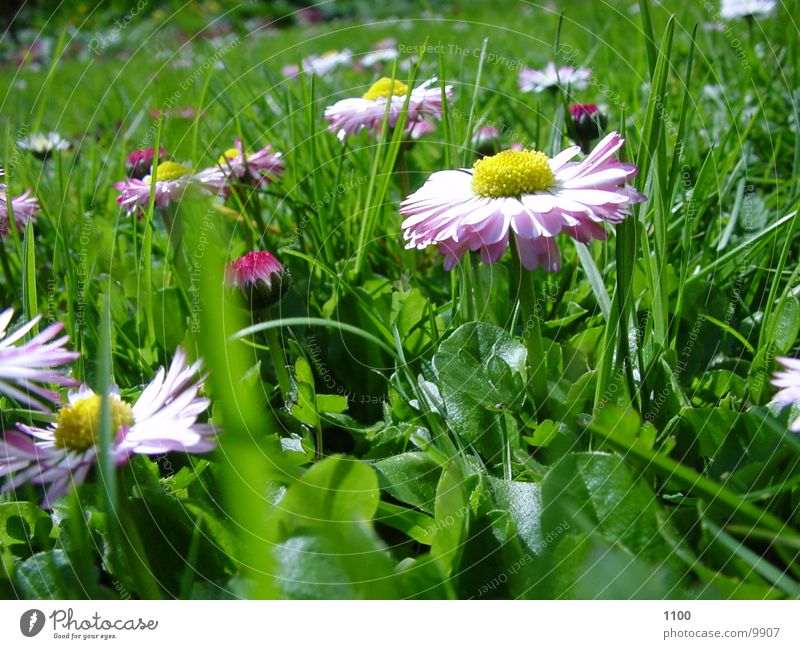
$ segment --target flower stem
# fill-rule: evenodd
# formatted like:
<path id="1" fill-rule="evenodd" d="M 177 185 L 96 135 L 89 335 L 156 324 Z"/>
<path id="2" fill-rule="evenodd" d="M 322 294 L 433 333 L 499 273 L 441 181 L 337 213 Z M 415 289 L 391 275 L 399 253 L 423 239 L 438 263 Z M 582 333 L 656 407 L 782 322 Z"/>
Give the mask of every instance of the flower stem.
<path id="1" fill-rule="evenodd" d="M 141 597 L 149 599 L 163 599 L 163 593 L 149 563 L 142 540 L 135 521 L 129 509 L 126 483 L 124 474 L 119 475 L 122 497 L 118 499 L 117 517 L 120 548 L 122 552 L 122 557 L 126 563 L 125 567 L 130 573 L 135 581 L 138 593 Z"/>
<path id="2" fill-rule="evenodd" d="M 548 391 L 546 358 L 541 330 L 541 326 L 534 274 L 523 267 L 519 261 L 516 251 L 516 246 L 511 246 L 518 263 L 515 266 L 519 275 L 519 291 L 520 312 L 523 318 L 523 337 L 527 350 L 527 364 L 531 386 L 531 392 L 537 412 L 541 414 L 546 405 Z"/>
<path id="3" fill-rule="evenodd" d="M 462 290 L 460 298 L 459 309 L 463 318 L 463 323 L 476 321 L 475 306 L 472 283 L 473 277 L 471 253 L 467 252 L 463 257 L 459 263 L 460 275 L 462 282 Z"/>
<path id="4" fill-rule="evenodd" d="M 408 168 L 406 153 L 408 146 L 404 141 L 400 145 L 396 161 L 396 171 L 400 184 L 403 199 L 411 194 Z"/>
<path id="5" fill-rule="evenodd" d="M 282 397 L 286 401 L 289 397 L 291 389 L 291 384 L 289 375 L 286 364 L 286 361 L 280 341 L 278 328 L 270 328 L 265 331 L 270 354 L 278 381 Z"/>
<path id="6" fill-rule="evenodd" d="M 481 265 L 480 261 L 476 259 L 472 269 L 473 271 L 473 287 L 475 320 L 481 320 L 481 316 L 487 313 L 489 304 L 487 304 L 481 279 Z"/>

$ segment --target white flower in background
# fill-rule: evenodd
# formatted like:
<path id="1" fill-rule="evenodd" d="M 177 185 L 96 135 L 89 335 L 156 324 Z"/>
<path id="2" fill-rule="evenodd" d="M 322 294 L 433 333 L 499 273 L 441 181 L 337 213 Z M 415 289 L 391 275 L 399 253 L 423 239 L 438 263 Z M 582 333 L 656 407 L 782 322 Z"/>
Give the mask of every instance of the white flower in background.
<path id="1" fill-rule="evenodd" d="M 20 148 L 30 151 L 35 155 L 42 158 L 46 157 L 55 151 L 63 151 L 69 149 L 70 143 L 58 133 L 53 131 L 46 133 L 36 133 L 20 139 L 17 143 Z"/>
<path id="2" fill-rule="evenodd" d="M 742 17 L 765 16 L 771 13 L 776 7 L 776 0 L 721 0 L 720 16 L 724 19 L 729 20 Z"/>
<path id="3" fill-rule="evenodd" d="M 581 90 L 587 88 L 591 77 L 591 70 L 584 68 L 578 68 L 567 66 L 557 67 L 551 60 L 543 70 L 537 70 L 526 68 L 519 73 L 519 86 L 521 91 L 538 93 L 548 89 L 564 88 L 568 87 L 572 90 Z"/>
<path id="4" fill-rule="evenodd" d="M 297 76 L 300 71 L 318 76 L 322 76 L 341 66 L 345 66 L 351 64 L 352 54 L 352 50 L 345 49 L 340 51 L 332 50 L 320 55 L 311 55 L 303 59 L 299 68 L 297 65 L 290 65 L 284 66 L 283 71 L 284 76 L 288 77 Z"/>
<path id="5" fill-rule="evenodd" d="M 771 382 L 773 386 L 780 388 L 773 398 L 772 404 L 779 408 L 785 408 L 800 403 L 800 359 L 784 357 L 777 357 L 775 360 L 782 366 L 781 370 L 774 373 L 773 378 Z M 790 424 L 790 430 L 793 432 L 800 432 L 800 417 L 796 417 Z"/>
<path id="6" fill-rule="evenodd" d="M 399 57 L 399 52 L 396 46 L 397 44 L 395 39 L 389 38 L 375 44 L 372 51 L 363 56 L 360 60 L 360 65 L 365 68 L 370 69 L 382 63 L 392 61 Z"/>

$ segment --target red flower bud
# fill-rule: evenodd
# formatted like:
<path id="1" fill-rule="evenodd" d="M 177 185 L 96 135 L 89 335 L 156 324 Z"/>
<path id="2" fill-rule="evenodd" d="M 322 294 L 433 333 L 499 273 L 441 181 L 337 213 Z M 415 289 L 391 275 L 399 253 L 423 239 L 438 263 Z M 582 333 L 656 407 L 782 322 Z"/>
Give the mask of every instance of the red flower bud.
<path id="1" fill-rule="evenodd" d="M 289 277 L 285 267 L 268 251 L 252 251 L 240 257 L 229 263 L 226 269 L 226 282 L 228 286 L 239 289 L 252 309 L 262 309 L 277 303 L 282 297 L 289 285 Z"/>

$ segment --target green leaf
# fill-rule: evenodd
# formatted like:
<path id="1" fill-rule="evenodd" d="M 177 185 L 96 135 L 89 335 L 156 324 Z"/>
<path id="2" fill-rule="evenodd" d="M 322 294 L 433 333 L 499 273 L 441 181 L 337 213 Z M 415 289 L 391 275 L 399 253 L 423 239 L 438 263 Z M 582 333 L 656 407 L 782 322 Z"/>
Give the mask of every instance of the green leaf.
<path id="1" fill-rule="evenodd" d="M 11 549 L 17 556 L 26 557 L 39 550 L 47 550 L 51 548 L 54 542 L 55 532 L 50 516 L 33 503 L 25 501 L 0 503 L 0 549 Z"/>
<path id="2" fill-rule="evenodd" d="M 292 415 L 301 422 L 316 430 L 320 428 L 320 419 L 316 407 L 317 402 L 315 393 L 313 373 L 308 362 L 303 356 L 299 356 L 295 363 L 295 369 L 296 389 L 294 397 L 295 402 L 291 408 Z"/>
<path id="3" fill-rule="evenodd" d="M 23 598 L 44 600 L 80 598 L 84 595 L 75 580 L 72 568 L 63 550 L 52 550 L 35 554 L 18 565 L 15 574 L 15 579 Z"/>
<path id="4" fill-rule="evenodd" d="M 319 413 L 338 414 L 345 412 L 348 406 L 348 401 L 347 396 L 330 394 L 318 394 L 316 397 L 316 409 Z"/>
<path id="5" fill-rule="evenodd" d="M 668 560 L 670 548 L 661 535 L 658 517 L 659 507 L 651 490 L 643 481 L 635 479 L 628 465 L 619 456 L 605 453 L 573 453 L 562 458 L 548 473 L 542 485 L 543 525 L 547 530 L 566 525 L 587 534 L 598 534 L 606 540 L 623 546 L 633 554 L 656 565 Z"/>
<path id="6" fill-rule="evenodd" d="M 700 454 L 708 458 L 714 458 L 723 446 L 736 424 L 738 417 L 738 413 L 724 408 L 684 408 L 681 412 L 681 416 L 690 424 L 699 443 Z"/>
<path id="7" fill-rule="evenodd" d="M 378 508 L 376 522 L 386 525 L 404 533 L 419 543 L 426 545 L 431 545 L 435 526 L 433 518 L 415 510 L 381 501 Z"/>
<path id="8" fill-rule="evenodd" d="M 448 423 L 464 442 L 475 445 L 486 457 L 497 459 L 504 445 L 502 428 L 498 419 L 498 412 L 502 410 L 516 411 L 523 403 L 527 378 L 525 361 L 527 353 L 525 347 L 504 330 L 491 324 L 479 323 L 468 323 L 461 326 L 442 343 L 432 359 L 446 411 Z"/>
<path id="9" fill-rule="evenodd" d="M 526 442 L 532 446 L 539 447 L 547 447 L 550 443 L 559 433 L 559 426 L 550 419 L 546 419 L 536 425 L 533 436 L 523 437 Z"/>
<path id="10" fill-rule="evenodd" d="M 794 344 L 800 331 L 800 304 L 796 298 L 793 297 L 788 299 L 784 302 L 781 310 L 775 313 L 775 321 L 771 328 L 774 332 L 774 342 L 777 353 L 786 353 Z"/>
<path id="11" fill-rule="evenodd" d="M 493 494 L 496 507 L 508 513 L 515 526 L 517 535 L 532 553 L 538 554 L 547 543 L 542 529 L 541 516 L 542 511 L 540 486 L 533 483 L 519 482 L 490 478 L 489 484 Z"/>
<path id="12" fill-rule="evenodd" d="M 374 465 L 378 473 L 380 487 L 396 499 L 418 508 L 427 513 L 433 513 L 437 486 L 441 473 L 441 467 L 425 453 L 419 452 L 409 452 L 378 461 Z"/>
<path id="13" fill-rule="evenodd" d="M 375 532 L 373 524 L 379 501 L 378 479 L 374 470 L 363 462 L 339 456 L 332 456 L 320 462 L 307 471 L 298 482 L 289 487 L 267 521 L 268 539 L 273 543 L 277 570 L 276 583 L 287 598 L 375 598 L 398 597 L 399 580 L 392 578 L 393 563 L 385 546 Z"/>
<path id="14" fill-rule="evenodd" d="M 451 461 L 442 473 L 437 489 L 435 505 L 435 530 L 430 554 L 437 559 L 446 575 L 451 575 L 457 563 L 469 526 L 470 509 L 462 475 L 460 470 L 455 462 Z"/>

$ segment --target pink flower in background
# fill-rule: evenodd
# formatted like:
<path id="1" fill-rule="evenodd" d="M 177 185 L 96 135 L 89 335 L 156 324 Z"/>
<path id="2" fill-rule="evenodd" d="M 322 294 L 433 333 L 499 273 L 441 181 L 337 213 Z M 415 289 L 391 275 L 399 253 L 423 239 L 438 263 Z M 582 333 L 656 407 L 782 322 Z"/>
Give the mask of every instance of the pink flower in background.
<path id="1" fill-rule="evenodd" d="M 78 353 L 67 350 L 65 346 L 68 341 L 68 336 L 55 337 L 64 328 L 60 322 L 51 325 L 25 342 L 20 342 L 39 322 L 42 316 L 37 316 L 21 326 L 9 335 L 7 330 L 13 315 L 13 309 L 7 309 L 0 314 L 0 392 L 12 398 L 27 407 L 39 410 L 46 410 L 41 401 L 51 402 L 57 400 L 59 395 L 43 386 L 49 384 L 73 386 L 77 383 L 55 368 L 64 366 L 79 357 Z"/>
<path id="2" fill-rule="evenodd" d="M 14 220 L 18 229 L 22 229 L 26 226 L 28 222 L 36 219 L 40 210 L 37 197 L 32 196 L 30 188 L 20 195 L 11 198 L 10 203 Z M 0 183 L 0 236 L 4 237 L 8 235 L 10 222 L 8 189 L 5 184 Z"/>
<path id="3" fill-rule="evenodd" d="M 161 369 L 132 406 L 122 399 L 114 387 L 109 395 L 113 441 L 111 452 L 116 466 L 124 465 L 132 454 L 159 455 L 174 451 L 204 453 L 215 448 L 214 436 L 216 432 L 212 425 L 197 422 L 197 418 L 209 405 L 208 399 L 199 396 L 202 378 L 198 376 L 202 362 L 188 364 L 186 353 L 179 347 L 168 370 Z M 20 424 L 17 431 L 7 431 L 0 441 L 0 476 L 10 476 L 0 492 L 8 492 L 26 483 L 46 485 L 43 506 L 49 507 L 74 484 L 82 483 L 91 467 L 97 463 L 100 428 L 101 397 L 84 385 L 71 393 L 55 414 L 55 422 L 45 428 Z"/>
<path id="4" fill-rule="evenodd" d="M 378 133 L 388 110 L 388 125 L 392 129 L 397 123 L 409 92 L 408 86 L 400 81 L 383 77 L 370 87 L 362 97 L 343 99 L 326 108 L 325 117 L 330 123 L 329 128 L 342 142 L 348 136 L 354 135 L 365 129 L 374 134 Z M 438 79 L 433 78 L 410 91 L 406 129 L 406 133 L 413 133 L 418 123 L 429 117 L 440 119 L 442 114 L 442 89 L 434 85 Z M 445 91 L 448 100 L 452 95 L 452 86 L 446 86 Z"/>
<path id="5" fill-rule="evenodd" d="M 572 90 L 581 90 L 587 88 L 591 77 L 591 70 L 584 68 L 576 68 L 569 66 L 557 67 L 551 60 L 543 70 L 537 70 L 526 68 L 519 73 L 519 86 L 521 91 L 538 93 L 548 89 L 564 88 L 568 87 Z"/>
<path id="6" fill-rule="evenodd" d="M 472 139 L 472 143 L 476 150 L 482 155 L 490 155 L 497 152 L 500 144 L 500 132 L 496 127 L 489 125 L 485 125 L 478 128 L 474 134 Z"/>
<path id="7" fill-rule="evenodd" d="M 177 108 L 162 110 L 155 108 L 151 108 L 149 112 L 152 119 L 157 120 L 163 118 L 178 118 L 190 120 L 197 118 L 197 111 L 191 107 L 180 107 Z M 203 115 L 205 111 L 200 113 Z"/>
<path id="8" fill-rule="evenodd" d="M 281 152 L 272 153 L 272 146 L 268 145 L 253 153 L 246 152 L 243 148 L 241 141 L 238 137 L 235 141 L 235 148 L 226 150 L 219 160 L 219 166 L 225 174 L 239 180 L 258 186 L 262 186 L 277 181 L 285 170 Z"/>
<path id="9" fill-rule="evenodd" d="M 481 145 L 489 142 L 493 142 L 498 140 L 500 136 L 500 133 L 496 127 L 490 125 L 486 125 L 478 128 L 473 136 L 472 141 L 474 145 Z"/>
<path id="10" fill-rule="evenodd" d="M 286 78 L 290 78 L 298 76 L 300 73 L 300 67 L 296 64 L 287 64 L 282 67 L 281 70 L 282 75 Z"/>
<path id="11" fill-rule="evenodd" d="M 405 218 L 402 224 L 407 248 L 422 249 L 436 244 L 445 258 L 445 269 L 451 270 L 468 251 L 479 251 L 483 262 L 489 264 L 496 262 L 508 247 L 512 235 L 523 266 L 531 271 L 540 265 L 550 272 L 560 269 L 560 254 L 554 238 L 561 231 L 581 242 L 608 238 L 603 223 L 618 223 L 626 217 L 632 204 L 646 200 L 644 196 L 626 184 L 639 173 L 635 165 L 620 162 L 616 156 L 625 141 L 615 132 L 604 138 L 584 160 L 576 163 L 571 160 L 580 152 L 577 146 L 570 147 L 551 159 L 541 152 L 532 150 L 509 150 L 478 160 L 472 168 L 442 171 L 432 174 L 424 186 L 402 202 L 400 212 Z"/>
<path id="12" fill-rule="evenodd" d="M 273 304 L 281 298 L 288 287 L 288 274 L 282 264 L 268 251 L 252 251 L 228 263 L 226 270 L 226 282 L 229 286 L 240 290 L 251 305 L 256 308 L 264 308 Z"/>
<path id="13" fill-rule="evenodd" d="M 141 179 L 148 175 L 152 172 L 152 165 L 155 158 L 155 152 L 154 148 L 148 148 L 146 149 L 138 149 L 132 152 L 126 160 L 126 169 L 129 177 Z M 159 162 L 170 160 L 170 156 L 164 147 L 159 147 Z"/>
<path id="14" fill-rule="evenodd" d="M 772 403 L 781 408 L 788 407 L 800 402 L 800 359 L 781 357 L 777 357 L 775 360 L 785 369 L 774 373 L 772 381 L 772 385 L 781 389 L 773 398 Z M 800 432 L 800 415 L 790 425 L 791 432 Z"/>

